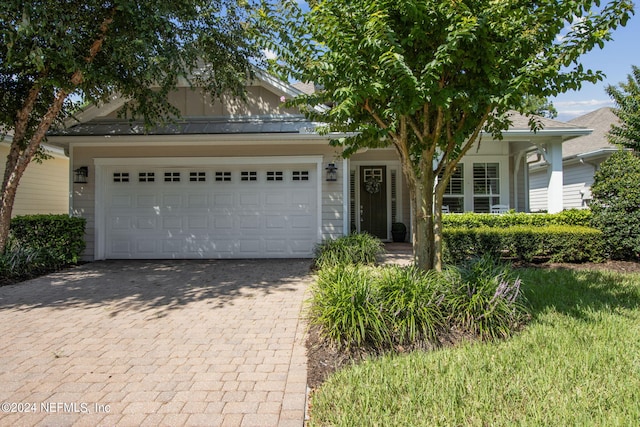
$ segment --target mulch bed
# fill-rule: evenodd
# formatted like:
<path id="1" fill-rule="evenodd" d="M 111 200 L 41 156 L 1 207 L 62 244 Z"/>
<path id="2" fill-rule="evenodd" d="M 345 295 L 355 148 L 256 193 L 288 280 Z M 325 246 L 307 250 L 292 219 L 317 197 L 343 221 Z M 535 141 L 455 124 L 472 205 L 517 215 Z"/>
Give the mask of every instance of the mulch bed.
<path id="1" fill-rule="evenodd" d="M 348 353 L 329 346 L 325 341 L 320 338 L 316 328 L 310 328 L 307 337 L 306 345 L 307 349 L 307 385 L 313 391 L 318 387 L 334 372 L 341 368 L 360 361 L 372 355 L 361 349 L 357 349 Z M 628 261 L 608 261 L 603 263 L 588 263 L 578 264 L 560 263 L 526 264 L 517 265 L 516 267 L 523 267 L 549 269 L 590 270 L 609 271 L 620 273 L 640 273 L 640 262 Z M 440 346 L 454 345 L 471 337 L 452 334 L 440 338 Z M 401 353 L 413 350 L 400 348 L 395 350 Z"/>

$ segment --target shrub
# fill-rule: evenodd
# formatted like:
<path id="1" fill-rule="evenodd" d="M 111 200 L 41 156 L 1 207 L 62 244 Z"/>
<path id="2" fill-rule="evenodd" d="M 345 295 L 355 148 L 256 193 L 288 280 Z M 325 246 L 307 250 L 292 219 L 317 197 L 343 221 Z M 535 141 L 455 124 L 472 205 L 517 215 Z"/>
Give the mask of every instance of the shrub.
<path id="1" fill-rule="evenodd" d="M 523 296 L 520 290 L 521 281 L 511 271 L 507 265 L 497 262 L 490 256 L 484 256 L 467 262 L 458 267 L 450 267 L 444 272 L 450 284 L 449 291 L 444 302 L 449 305 L 450 321 L 452 325 L 466 332 L 470 332 L 485 339 L 493 339 L 509 337 L 515 329 L 519 327 L 526 317 L 527 313 Z"/>
<path id="2" fill-rule="evenodd" d="M 592 226 L 602 230 L 611 258 L 618 259 L 637 259 L 640 254 L 640 185 L 640 158 L 632 153 L 623 151 L 619 151 L 601 164 L 594 177 L 594 183 L 591 189 L 593 198 L 591 205 L 593 213 Z"/>
<path id="3" fill-rule="evenodd" d="M 445 248 L 444 255 L 447 262 L 453 264 L 462 262 L 480 254 L 486 254 L 496 258 L 507 257 L 529 262 L 535 259 L 543 258 L 552 262 L 600 262 L 606 258 L 606 251 L 602 239 L 602 231 L 588 227 L 547 225 L 543 227 L 523 226 L 516 226 L 505 228 L 490 228 L 486 227 L 470 228 L 455 228 L 445 229 L 443 233 Z"/>
<path id="4" fill-rule="evenodd" d="M 366 233 L 358 233 L 340 237 L 334 240 L 325 241 L 316 248 L 316 254 L 315 263 L 316 267 L 320 268 L 341 265 L 355 265 L 359 264 L 368 265 L 374 265 L 378 256 L 385 252 L 382 243 L 378 238 Z"/>
<path id="5" fill-rule="evenodd" d="M 470 212 L 461 214 L 444 214 L 442 220 L 444 228 L 463 228 L 496 227 L 501 228 L 515 226 L 542 226 L 557 225 L 580 226 L 590 226 L 591 211 L 587 209 L 580 210 L 574 209 L 554 214 L 542 213 L 519 213 L 511 212 L 499 215 L 491 214 L 474 213 Z"/>
<path id="6" fill-rule="evenodd" d="M 445 324 L 442 306 L 444 296 L 442 276 L 434 271 L 423 271 L 413 266 L 407 267 L 391 266 L 382 269 L 376 287 L 381 306 L 386 313 L 385 317 L 389 330 L 388 334 L 394 344 L 406 345 L 420 341 L 428 341 L 435 340 L 437 333 Z"/>
<path id="7" fill-rule="evenodd" d="M 311 288 L 312 296 L 309 302 L 309 314 L 310 324 L 320 326 L 322 335 L 341 348 L 367 345 L 375 347 L 380 347 L 389 340 L 384 314 L 377 302 L 373 280 L 372 268 L 359 265 L 338 265 L 331 267 L 327 267 L 320 270 L 316 282 Z"/>
<path id="8" fill-rule="evenodd" d="M 85 245 L 84 239 L 85 219 L 70 217 L 66 215 L 29 215 L 12 218 L 9 240 L 4 254 L 0 255 L 0 274 L 6 278 L 23 278 L 56 270 L 64 266 L 78 262 Z"/>
<path id="9" fill-rule="evenodd" d="M 478 335 L 484 339 L 506 337 L 521 323 L 526 313 L 519 287 L 520 282 L 505 265 L 495 263 L 489 256 L 467 263 L 459 268 L 451 268 L 442 273 L 433 271 L 425 272 L 414 267 L 345 265 L 324 268 L 319 271 L 316 282 L 312 285 L 308 311 L 310 325 L 318 327 L 321 336 L 340 348 L 349 349 L 356 347 L 381 351 L 399 346 L 410 348 L 418 348 L 436 343 L 440 333 L 447 327 L 454 327 L 464 332 Z"/>

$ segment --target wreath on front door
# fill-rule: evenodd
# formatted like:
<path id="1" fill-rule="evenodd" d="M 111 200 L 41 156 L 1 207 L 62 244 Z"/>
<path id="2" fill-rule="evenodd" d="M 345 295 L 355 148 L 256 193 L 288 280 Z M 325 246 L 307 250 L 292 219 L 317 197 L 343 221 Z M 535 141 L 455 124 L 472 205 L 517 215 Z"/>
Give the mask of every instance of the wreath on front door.
<path id="1" fill-rule="evenodd" d="M 375 177 L 372 177 L 365 181 L 365 188 L 368 193 L 373 194 L 380 192 L 381 186 L 381 182 L 379 178 Z"/>

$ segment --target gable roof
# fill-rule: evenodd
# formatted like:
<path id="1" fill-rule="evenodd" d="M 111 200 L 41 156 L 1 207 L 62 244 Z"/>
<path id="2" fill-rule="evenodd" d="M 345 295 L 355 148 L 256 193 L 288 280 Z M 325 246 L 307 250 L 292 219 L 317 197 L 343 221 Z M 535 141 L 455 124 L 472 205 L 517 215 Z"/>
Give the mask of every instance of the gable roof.
<path id="1" fill-rule="evenodd" d="M 608 141 L 607 135 L 612 125 L 620 123 L 619 119 L 613 112 L 612 108 L 604 107 L 568 121 L 569 123 L 590 128 L 594 131 L 591 134 L 580 137 L 563 144 L 563 157 L 568 157 L 580 154 L 613 149 L 618 149 Z"/>

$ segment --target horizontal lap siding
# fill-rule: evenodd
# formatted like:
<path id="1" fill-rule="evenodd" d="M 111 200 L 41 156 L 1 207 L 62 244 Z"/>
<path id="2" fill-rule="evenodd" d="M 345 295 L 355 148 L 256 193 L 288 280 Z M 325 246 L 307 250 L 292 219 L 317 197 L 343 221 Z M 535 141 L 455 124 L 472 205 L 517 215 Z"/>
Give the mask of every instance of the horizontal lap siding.
<path id="1" fill-rule="evenodd" d="M 529 174 L 530 184 L 529 204 L 531 213 L 543 210 L 547 210 L 547 173 L 545 169 L 541 171 L 537 171 Z"/>

